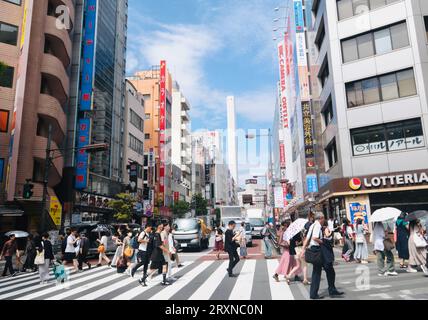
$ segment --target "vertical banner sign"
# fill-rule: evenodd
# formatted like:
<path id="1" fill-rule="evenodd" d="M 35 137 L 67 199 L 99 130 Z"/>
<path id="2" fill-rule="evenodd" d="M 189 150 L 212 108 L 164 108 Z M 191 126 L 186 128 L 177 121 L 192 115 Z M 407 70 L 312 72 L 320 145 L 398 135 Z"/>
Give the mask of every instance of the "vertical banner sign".
<path id="1" fill-rule="evenodd" d="M 302 0 L 294 0 L 295 28 L 296 26 L 296 48 L 298 72 L 300 87 L 300 96 L 302 101 L 310 100 L 309 81 L 308 62 L 306 53 L 307 49 L 305 34 L 304 29 L 305 28 L 304 21 L 304 15 L 303 11 Z"/>
<path id="2" fill-rule="evenodd" d="M 162 60 L 160 63 L 160 93 L 159 126 L 160 134 L 159 141 L 160 173 L 159 194 L 159 198 L 164 204 L 165 188 L 165 169 L 166 171 L 165 162 L 165 147 L 166 139 L 165 141 L 166 121 L 166 98 L 167 100 L 166 91 L 166 61 Z"/>
<path id="3" fill-rule="evenodd" d="M 296 32 L 299 33 L 303 33 L 304 31 L 304 20 L 303 9 L 302 0 L 294 0 L 294 12 L 295 16 Z"/>
<path id="4" fill-rule="evenodd" d="M 307 191 L 309 193 L 318 193 L 318 181 L 317 176 L 316 174 L 306 175 Z"/>
<path id="5" fill-rule="evenodd" d="M 89 145 L 90 135 L 91 120 L 87 118 L 82 118 L 84 119 L 79 119 L 78 124 L 78 137 L 77 148 L 78 148 L 76 160 L 76 175 L 75 188 L 78 190 L 82 190 L 86 188 L 88 184 L 88 176 L 89 172 L 88 168 L 89 156 L 87 151 L 80 149 Z"/>
<path id="6" fill-rule="evenodd" d="M 280 113 L 281 111 L 280 117 L 283 128 L 289 128 L 289 122 L 287 98 L 286 89 L 287 89 L 286 84 L 286 51 L 285 42 L 283 41 L 278 44 L 279 71 L 280 73 Z"/>
<path id="7" fill-rule="evenodd" d="M 83 61 L 81 85 L 80 107 L 80 111 L 92 111 L 93 89 L 94 58 L 95 54 L 95 40 L 96 18 L 96 10 L 97 0 L 86 0 L 85 21 L 85 28 L 83 40 Z"/>
<path id="8" fill-rule="evenodd" d="M 288 203 L 288 191 L 287 184 L 285 183 L 282 184 L 283 198 L 284 208 L 287 207 Z"/>
<path id="9" fill-rule="evenodd" d="M 32 21 L 32 15 L 34 3 L 33 0 L 25 0 L 24 11 L 23 15 L 20 42 L 19 47 L 20 51 L 16 77 L 16 85 L 13 114 L 10 139 L 6 183 L 7 201 L 14 201 L 16 188 L 16 182 L 18 162 L 20 139 L 25 94 L 28 60 L 30 45 L 30 32 Z"/>
<path id="10" fill-rule="evenodd" d="M 305 152 L 306 159 L 309 160 L 314 157 L 314 152 L 313 131 L 312 118 L 312 114 L 309 102 L 302 102 L 303 127 L 304 140 Z"/>
<path id="11" fill-rule="evenodd" d="M 275 204 L 275 208 L 284 208 L 283 193 L 283 188 L 281 187 L 275 187 L 274 190 L 274 196 Z"/>

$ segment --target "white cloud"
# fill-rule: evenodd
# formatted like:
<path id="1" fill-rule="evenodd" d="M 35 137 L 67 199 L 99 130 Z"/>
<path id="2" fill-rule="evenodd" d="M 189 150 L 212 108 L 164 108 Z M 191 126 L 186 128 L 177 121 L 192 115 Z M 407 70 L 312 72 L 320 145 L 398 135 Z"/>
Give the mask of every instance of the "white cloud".
<path id="1" fill-rule="evenodd" d="M 239 115 L 244 118 L 253 122 L 261 122 L 266 123 L 273 122 L 273 115 L 275 107 L 276 98 L 275 95 L 275 89 L 269 88 L 265 88 L 258 91 L 252 92 L 247 92 L 243 94 L 236 97 L 236 110 Z"/>

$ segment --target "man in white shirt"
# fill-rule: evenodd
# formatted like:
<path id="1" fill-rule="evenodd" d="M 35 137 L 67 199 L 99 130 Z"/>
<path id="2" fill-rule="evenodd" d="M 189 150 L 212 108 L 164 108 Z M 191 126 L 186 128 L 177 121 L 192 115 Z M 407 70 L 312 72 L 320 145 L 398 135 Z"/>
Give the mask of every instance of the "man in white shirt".
<path id="1" fill-rule="evenodd" d="M 152 231 L 152 227 L 150 224 L 146 224 L 145 229 L 139 234 L 138 238 L 139 246 L 138 250 L 137 257 L 138 262 L 131 271 L 131 276 L 133 277 L 134 276 L 136 271 L 142 266 L 143 266 L 143 271 L 145 276 L 147 275 L 148 267 L 150 261 L 150 257 L 148 255 L 147 249 L 151 234 L 153 230 Z"/>
<path id="2" fill-rule="evenodd" d="M 333 265 L 334 257 L 332 262 L 327 260 L 327 254 L 322 251 L 329 250 L 333 250 L 327 247 L 323 248 L 323 246 L 327 246 L 324 241 L 323 227 L 325 223 L 325 218 L 323 213 L 319 212 L 315 214 L 315 221 L 309 229 L 304 247 L 314 252 L 320 252 L 323 262 L 320 264 L 313 265 L 312 280 L 310 290 L 310 298 L 314 300 L 323 299 L 318 294 L 319 288 L 320 286 L 322 269 L 324 269 L 326 273 L 329 288 L 328 289 L 330 297 L 335 297 L 343 295 L 343 292 L 338 291 L 335 286 L 335 273 Z M 331 233 L 329 231 L 330 238 L 332 241 Z M 331 255 L 335 255 L 332 252 Z"/>
<path id="3" fill-rule="evenodd" d="M 378 273 L 379 276 L 396 276 L 398 275 L 396 271 L 394 266 L 395 262 L 393 253 L 389 250 L 386 250 L 384 243 L 386 236 L 386 232 L 384 226 L 382 222 L 376 222 L 374 226 L 373 232 L 374 246 L 374 253 L 377 255 Z M 385 258 L 386 260 L 386 271 L 385 268 Z"/>
<path id="4" fill-rule="evenodd" d="M 330 232 L 334 232 L 335 228 L 334 227 L 334 220 L 331 216 L 328 221 L 328 227 L 330 231 Z"/>

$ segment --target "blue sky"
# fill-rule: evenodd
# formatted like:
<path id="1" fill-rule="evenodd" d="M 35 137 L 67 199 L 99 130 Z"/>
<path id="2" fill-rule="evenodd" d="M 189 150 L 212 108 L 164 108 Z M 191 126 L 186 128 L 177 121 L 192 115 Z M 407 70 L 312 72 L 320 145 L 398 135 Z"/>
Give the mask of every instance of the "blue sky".
<path id="1" fill-rule="evenodd" d="M 161 59 L 167 60 L 169 70 L 179 83 L 184 94 L 189 100 L 191 104 L 192 129 L 223 129 L 227 128 L 226 109 L 226 95 L 236 96 L 237 118 L 237 127 L 243 129 L 265 129 L 272 126 L 278 70 L 276 55 L 276 45 L 273 39 L 273 19 L 279 16 L 273 9 L 280 5 L 280 1 L 260 0 L 129 0 L 128 43 L 127 73 L 131 74 L 136 71 L 158 64 Z M 241 168 L 241 175 L 256 174 L 266 169 L 265 163 L 261 163 L 257 169 L 254 165 Z M 255 150 L 255 155 L 260 154 L 260 150 Z M 261 162 L 266 161 L 262 156 Z"/>

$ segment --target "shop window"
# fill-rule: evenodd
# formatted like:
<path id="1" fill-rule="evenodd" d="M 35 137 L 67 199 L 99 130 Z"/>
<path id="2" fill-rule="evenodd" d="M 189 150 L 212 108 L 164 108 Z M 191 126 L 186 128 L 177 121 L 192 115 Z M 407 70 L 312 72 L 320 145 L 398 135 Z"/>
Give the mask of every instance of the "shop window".
<path id="1" fill-rule="evenodd" d="M 425 141 L 421 121 L 420 119 L 414 119 L 381 125 L 350 130 L 354 156 L 359 156 L 394 151 L 419 148 L 425 146 Z"/>
<path id="2" fill-rule="evenodd" d="M 150 140 L 151 136 L 150 134 L 145 134 L 145 140 Z"/>
<path id="3" fill-rule="evenodd" d="M 9 111 L 4 110 L 0 110 L 0 133 L 7 133 L 8 131 L 9 113 Z"/>

